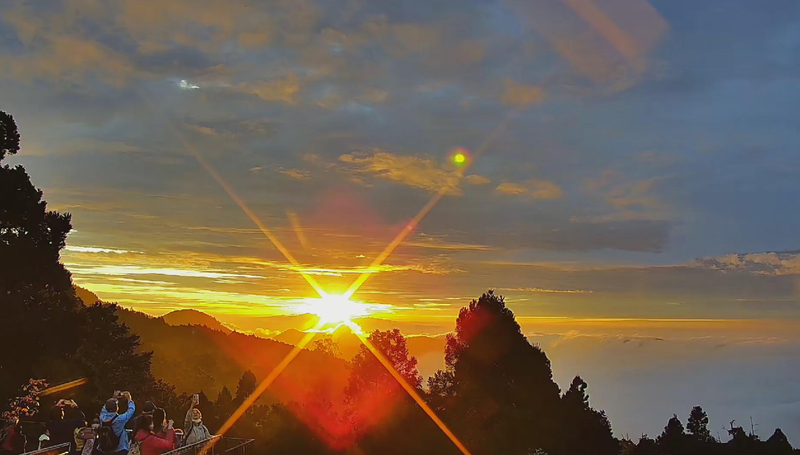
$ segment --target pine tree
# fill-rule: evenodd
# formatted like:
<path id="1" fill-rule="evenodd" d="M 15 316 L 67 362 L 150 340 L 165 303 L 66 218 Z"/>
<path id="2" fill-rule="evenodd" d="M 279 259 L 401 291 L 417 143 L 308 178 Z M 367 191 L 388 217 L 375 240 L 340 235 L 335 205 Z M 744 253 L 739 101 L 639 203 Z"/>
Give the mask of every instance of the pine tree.
<path id="1" fill-rule="evenodd" d="M 701 406 L 694 406 L 691 411 L 688 419 L 686 428 L 695 440 L 702 442 L 709 442 L 713 439 L 708 428 L 709 419 L 707 413 L 703 410 Z"/>
<path id="2" fill-rule="evenodd" d="M 454 398 L 449 413 L 454 426 L 465 436 L 467 447 L 478 453 L 526 454 L 540 448 L 549 453 L 555 453 L 560 391 L 553 379 L 549 360 L 542 350 L 530 344 L 522 333 L 512 311 L 506 307 L 504 299 L 490 291 L 460 310 L 456 323 L 456 332 L 447 338 L 445 357 L 448 371 L 452 372 L 452 382 L 446 394 Z"/>
<path id="3" fill-rule="evenodd" d="M 244 400 L 254 392 L 257 386 L 256 378 L 253 372 L 247 369 L 243 374 L 238 383 L 236 394 L 236 397 L 234 402 L 236 406 L 237 406 L 244 402 Z"/>

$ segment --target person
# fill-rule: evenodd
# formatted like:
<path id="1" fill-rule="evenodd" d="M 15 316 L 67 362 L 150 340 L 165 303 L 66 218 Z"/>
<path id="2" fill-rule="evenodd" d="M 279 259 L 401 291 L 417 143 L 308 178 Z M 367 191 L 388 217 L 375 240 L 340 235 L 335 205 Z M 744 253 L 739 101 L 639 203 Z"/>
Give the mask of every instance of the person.
<path id="1" fill-rule="evenodd" d="M 126 425 L 126 429 L 131 429 L 133 433 L 137 425 L 136 421 L 143 416 L 148 415 L 152 416 L 158 407 L 151 401 L 146 401 L 142 407 L 142 414 L 139 416 L 133 419 Z"/>
<path id="2" fill-rule="evenodd" d="M 100 424 L 99 417 L 95 415 L 91 426 L 76 429 L 75 434 L 76 451 L 83 455 L 91 455 L 94 450 L 95 441 Z"/>
<path id="3" fill-rule="evenodd" d="M 157 408 L 152 414 L 153 418 L 154 432 L 157 435 L 162 438 L 166 438 L 166 430 L 168 422 L 165 410 L 161 408 Z"/>
<path id="4" fill-rule="evenodd" d="M 186 414 L 184 426 L 184 441 L 183 445 L 187 445 L 202 441 L 210 438 L 211 435 L 207 427 L 203 424 L 202 417 L 202 413 L 196 407 L 199 403 L 199 394 L 193 394 L 191 405 Z"/>
<path id="5" fill-rule="evenodd" d="M 12 416 L 6 420 L 0 431 L 0 454 L 5 455 L 18 455 L 24 453 L 27 441 L 25 436 L 22 431 L 18 416 Z"/>
<path id="6" fill-rule="evenodd" d="M 70 454 L 77 454 L 74 438 L 75 430 L 86 425 L 86 418 L 83 412 L 79 409 L 78 405 L 74 400 L 68 399 L 60 399 L 50 410 L 50 419 L 47 425 L 47 430 L 49 431 L 50 445 L 53 446 L 65 443 L 70 443 Z M 65 419 L 65 408 L 69 408 L 71 415 L 69 419 Z"/>
<path id="7" fill-rule="evenodd" d="M 164 432 L 165 437 L 160 437 L 155 431 L 153 417 L 150 415 L 143 415 L 138 418 L 134 430 L 134 442 L 131 444 L 137 444 L 140 455 L 160 455 L 175 448 L 175 433 L 173 427 L 175 423 L 171 420 L 167 422 Z"/>
<path id="8" fill-rule="evenodd" d="M 127 391 L 123 392 L 115 391 L 113 397 L 107 400 L 100 413 L 100 425 L 109 427 L 114 436 L 119 440 L 115 447 L 102 447 L 102 443 L 99 444 L 98 450 L 106 454 L 113 453 L 120 455 L 126 455 L 129 449 L 129 441 L 125 426 L 130 421 L 134 414 L 136 409 L 134 401 L 132 400 L 130 392 Z M 119 414 L 119 405 L 121 400 L 127 403 L 127 409 L 123 414 Z M 102 431 L 102 427 L 99 431 Z"/>

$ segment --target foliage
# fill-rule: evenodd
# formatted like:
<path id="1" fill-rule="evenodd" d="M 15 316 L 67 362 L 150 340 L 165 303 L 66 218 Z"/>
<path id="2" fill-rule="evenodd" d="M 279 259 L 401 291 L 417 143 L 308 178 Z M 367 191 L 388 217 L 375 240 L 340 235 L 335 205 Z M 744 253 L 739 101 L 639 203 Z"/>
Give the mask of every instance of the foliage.
<path id="1" fill-rule="evenodd" d="M 686 428 L 695 440 L 701 442 L 709 442 L 713 439 L 708 428 L 709 419 L 707 413 L 703 410 L 701 406 L 694 406 L 691 411 L 688 419 Z"/>
<path id="2" fill-rule="evenodd" d="M 254 392 L 257 386 L 256 378 L 253 372 L 247 369 L 243 374 L 238 384 L 237 388 L 236 397 L 234 402 L 237 406 L 241 404 L 248 396 Z"/>
<path id="3" fill-rule="evenodd" d="M 589 403 L 589 397 L 586 392 L 588 385 L 580 376 L 576 376 L 562 398 L 562 419 L 563 423 L 560 429 L 559 440 L 561 453 L 572 454 L 593 453 L 599 455 L 616 455 L 619 451 L 619 444 L 614 438 L 610 423 L 604 412 L 592 409 Z"/>
<path id="4" fill-rule="evenodd" d="M 530 344 L 523 334 L 510 309 L 506 307 L 503 299 L 490 291 L 461 310 L 457 319 L 455 333 L 448 336 L 445 357 L 448 369 L 452 374 L 452 382 L 448 387 L 437 383 L 437 393 L 452 399 L 447 414 L 453 416 L 451 420 L 476 453 L 498 453 L 526 455 L 533 450 L 541 448 L 549 453 L 555 453 L 560 396 L 559 389 L 553 380 L 549 361 L 542 350 Z M 450 381 L 449 377 L 440 374 L 437 379 Z"/>
<path id="5" fill-rule="evenodd" d="M 40 404 L 39 399 L 40 394 L 49 386 L 45 379 L 35 379 L 31 378 L 22 388 L 23 396 L 15 397 L 10 399 L 8 405 L 8 410 L 4 411 L 0 414 L 1 421 L 8 421 L 15 418 L 28 417 L 34 417 L 39 411 Z"/>
<path id="6" fill-rule="evenodd" d="M 150 373 L 150 353 L 139 351 L 139 338 L 118 322 L 115 306 L 98 304 L 88 307 L 77 297 L 69 273 L 60 262 L 60 250 L 65 246 L 67 234 L 71 229 L 71 215 L 48 210 L 41 191 L 33 186 L 23 166 L 12 167 L 5 165 L 0 168 L 0 295 L 2 299 L 0 331 L 8 340 L 14 340 L 14 348 L 0 350 L 0 400 L 4 401 L 15 393 L 17 386 L 32 377 L 47 377 L 50 383 L 58 384 L 82 378 L 88 379 L 88 384 L 64 393 L 99 410 L 100 404 L 116 389 L 130 390 L 134 393 L 158 389 L 157 382 Z M 19 137 L 12 117 L 0 112 L 2 158 L 19 150 Z"/>
<path id="7" fill-rule="evenodd" d="M 340 349 L 338 345 L 334 339 L 330 336 L 326 336 L 313 342 L 313 351 L 322 353 L 329 356 L 336 358 L 342 358 Z"/>
<path id="8" fill-rule="evenodd" d="M 20 137 L 16 123 L 11 115 L 4 112 L 0 111 L 0 162 L 5 158 L 6 154 L 11 155 L 16 154 L 20 148 Z"/>

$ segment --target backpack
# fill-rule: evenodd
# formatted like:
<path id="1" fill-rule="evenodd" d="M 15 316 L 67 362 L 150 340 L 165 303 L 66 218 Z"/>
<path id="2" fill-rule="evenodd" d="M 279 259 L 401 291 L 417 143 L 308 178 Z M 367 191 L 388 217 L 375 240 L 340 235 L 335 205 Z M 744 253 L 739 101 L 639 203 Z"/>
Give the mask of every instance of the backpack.
<path id="1" fill-rule="evenodd" d="M 98 430 L 98 434 L 99 450 L 106 452 L 114 452 L 118 448 L 120 441 L 120 436 L 115 433 L 113 429 L 113 422 L 117 419 L 118 415 L 107 421 L 101 422 L 101 426 Z M 123 427 L 123 431 L 125 431 Z"/>

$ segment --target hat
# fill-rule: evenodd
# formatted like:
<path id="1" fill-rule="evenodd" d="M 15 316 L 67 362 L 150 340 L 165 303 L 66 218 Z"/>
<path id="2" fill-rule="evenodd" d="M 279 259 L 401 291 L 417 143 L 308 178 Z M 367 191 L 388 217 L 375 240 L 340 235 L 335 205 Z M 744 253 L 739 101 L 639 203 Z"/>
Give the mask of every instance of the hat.
<path id="1" fill-rule="evenodd" d="M 157 409 L 156 405 L 152 402 L 150 401 L 146 401 L 143 406 L 143 410 L 142 408 L 143 413 L 152 413 Z"/>

